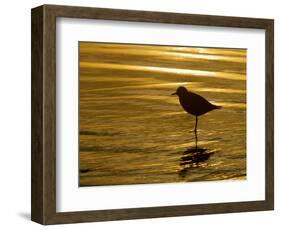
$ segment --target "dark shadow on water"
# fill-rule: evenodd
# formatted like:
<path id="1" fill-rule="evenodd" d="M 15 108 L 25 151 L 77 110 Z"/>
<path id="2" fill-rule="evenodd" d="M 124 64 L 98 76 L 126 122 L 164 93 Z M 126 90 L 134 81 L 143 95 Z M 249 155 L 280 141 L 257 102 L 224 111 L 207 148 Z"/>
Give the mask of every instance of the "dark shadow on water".
<path id="1" fill-rule="evenodd" d="M 179 171 L 179 176 L 183 178 L 188 175 L 188 171 L 193 168 L 197 168 L 202 166 L 204 162 L 206 162 L 216 151 L 217 150 L 212 150 L 198 146 L 198 142 L 197 131 L 195 131 L 195 146 L 187 149 L 187 150 L 184 151 L 182 156 L 181 156 L 179 164 L 181 169 Z"/>

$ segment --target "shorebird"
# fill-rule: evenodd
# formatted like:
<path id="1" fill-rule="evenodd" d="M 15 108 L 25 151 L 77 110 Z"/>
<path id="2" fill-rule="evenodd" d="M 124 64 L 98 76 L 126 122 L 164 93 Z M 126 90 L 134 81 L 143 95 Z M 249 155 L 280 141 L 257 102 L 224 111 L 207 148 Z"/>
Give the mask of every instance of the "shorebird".
<path id="1" fill-rule="evenodd" d="M 195 116 L 196 116 L 196 121 L 195 125 L 194 132 L 197 132 L 198 116 L 200 116 L 206 113 L 216 109 L 220 109 L 222 107 L 220 106 L 214 105 L 212 104 L 203 97 L 199 95 L 189 91 L 188 91 L 185 87 L 181 86 L 177 88 L 176 92 L 171 95 L 176 95 L 179 97 L 179 101 L 181 105 L 186 112 Z"/>

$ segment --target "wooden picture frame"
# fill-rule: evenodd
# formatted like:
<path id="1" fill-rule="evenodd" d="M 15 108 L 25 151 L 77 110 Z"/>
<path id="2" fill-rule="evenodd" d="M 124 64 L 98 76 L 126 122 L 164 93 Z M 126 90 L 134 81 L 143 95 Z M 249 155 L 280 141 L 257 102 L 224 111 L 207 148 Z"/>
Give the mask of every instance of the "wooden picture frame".
<path id="1" fill-rule="evenodd" d="M 57 224 L 83 222 L 134 219 L 209 214 L 267 210 L 273 210 L 274 206 L 274 87 L 274 20 L 266 19 L 231 17 L 187 14 L 136 11 L 81 7 L 49 5 L 45 5 L 32 9 L 32 156 L 31 160 L 32 166 L 32 191 L 31 220 L 43 224 Z M 96 211 L 56 212 L 56 21 L 56 17 L 63 17 L 141 22 L 178 24 L 211 26 L 264 29 L 266 36 L 266 55 L 265 59 L 266 73 L 266 121 L 265 178 L 265 201 L 257 201 L 189 205 L 123 209 L 101 210 Z"/>

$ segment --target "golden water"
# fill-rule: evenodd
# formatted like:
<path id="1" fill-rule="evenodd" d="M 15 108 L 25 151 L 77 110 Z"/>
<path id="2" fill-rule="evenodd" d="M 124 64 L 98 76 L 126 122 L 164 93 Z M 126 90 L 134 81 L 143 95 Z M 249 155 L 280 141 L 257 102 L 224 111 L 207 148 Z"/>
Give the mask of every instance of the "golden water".
<path id="1" fill-rule="evenodd" d="M 80 186 L 152 183 L 201 181 L 235 179 L 246 179 L 246 50 L 238 49 L 182 47 L 95 43 L 79 42 L 80 58 L 80 152 L 79 156 L 80 180 Z M 195 118 L 183 111 L 176 96 L 170 96 L 180 86 L 185 86 L 190 90 L 203 96 L 214 104 L 223 106 L 221 110 L 216 110 L 199 117 L 197 150 L 203 151 L 199 158 L 194 151 L 196 145 L 194 129 Z"/>

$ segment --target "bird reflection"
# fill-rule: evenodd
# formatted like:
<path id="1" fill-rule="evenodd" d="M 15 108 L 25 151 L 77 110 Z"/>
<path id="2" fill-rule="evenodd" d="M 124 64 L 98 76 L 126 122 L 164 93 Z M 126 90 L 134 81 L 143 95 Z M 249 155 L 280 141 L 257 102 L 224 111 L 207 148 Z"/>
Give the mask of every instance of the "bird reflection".
<path id="1" fill-rule="evenodd" d="M 181 156 L 179 164 L 181 169 L 180 168 L 179 175 L 181 177 L 185 177 L 188 173 L 189 170 L 193 168 L 197 168 L 203 165 L 203 163 L 209 159 L 215 152 L 215 150 L 209 150 L 206 148 L 198 147 L 198 141 L 197 130 L 194 131 L 195 137 L 195 146 L 187 149 L 187 150 L 184 151 L 182 156 Z"/>

